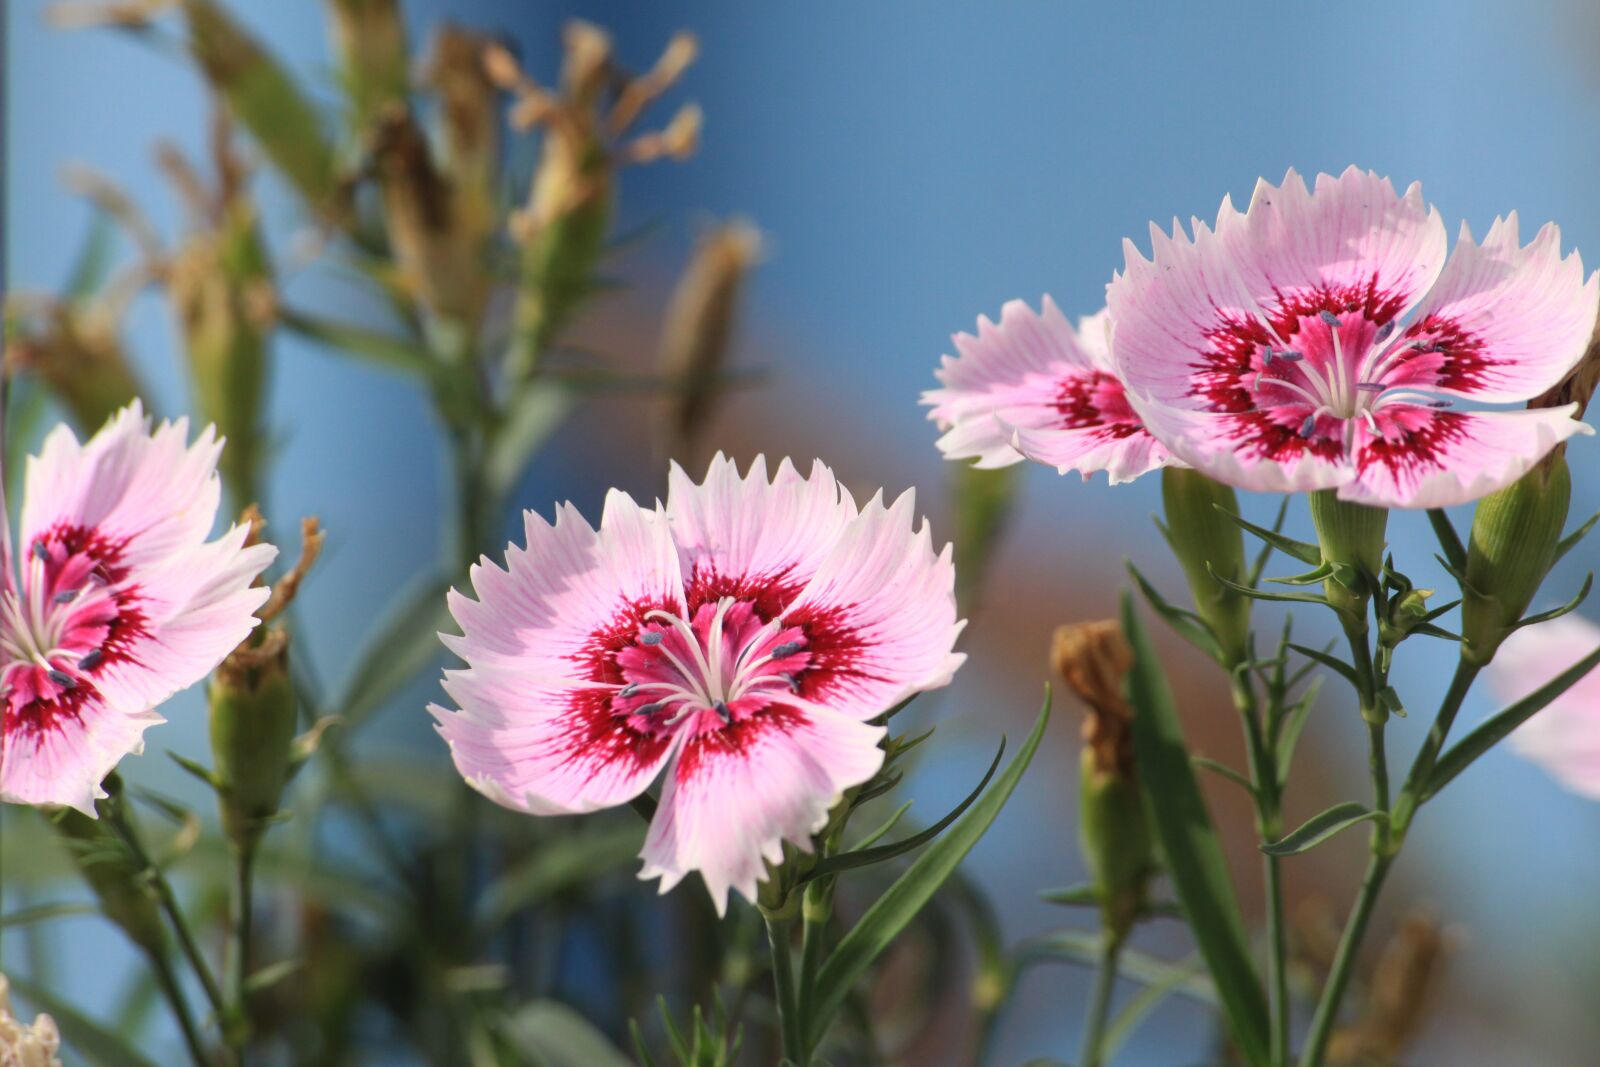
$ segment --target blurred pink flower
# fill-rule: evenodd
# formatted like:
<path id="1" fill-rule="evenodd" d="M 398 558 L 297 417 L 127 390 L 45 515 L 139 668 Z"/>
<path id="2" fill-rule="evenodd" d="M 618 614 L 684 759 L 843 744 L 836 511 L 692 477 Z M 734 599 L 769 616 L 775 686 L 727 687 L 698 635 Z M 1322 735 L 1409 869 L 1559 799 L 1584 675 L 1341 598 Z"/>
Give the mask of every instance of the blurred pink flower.
<path id="1" fill-rule="evenodd" d="M 1106 312 L 1082 318 L 1076 332 L 1047 295 L 1040 315 L 1019 299 L 1005 304 L 998 325 L 980 316 L 977 335 L 957 334 L 953 339 L 959 356 L 945 356 L 936 374 L 944 387 L 924 392 L 921 402 L 933 408 L 928 415 L 944 432 L 937 445 L 950 460 L 976 459 L 979 468 L 999 468 L 1027 458 L 1056 468 L 1060 474 L 1078 470 L 1086 480 L 1095 472 L 1106 471 L 1111 484 L 1129 481 L 1148 471 L 1175 462 L 1166 448 L 1152 438 L 1130 406 L 1109 355 Z"/>
<path id="2" fill-rule="evenodd" d="M 125 755 L 141 751 L 143 731 L 164 719 L 153 710 L 170 696 L 204 677 L 250 633 L 268 590 L 251 584 L 277 554 L 270 545 L 244 547 L 248 528 L 236 525 L 215 541 L 208 541 L 219 503 L 218 458 L 222 447 L 209 427 L 191 447 L 183 419 L 154 430 L 137 402 L 119 413 L 84 445 L 64 425 L 53 431 L 27 467 L 18 554 L 13 552 L 6 527 L 0 561 L 0 801 L 70 806 L 92 816 L 102 780 Z M 14 580 L 13 555 L 19 555 L 20 584 Z"/>
<path id="3" fill-rule="evenodd" d="M 1170 237 L 1152 226 L 1152 260 L 1125 241 L 1126 268 L 1108 287 L 1115 359 L 1136 410 L 1154 435 L 1190 464 L 1226 484 L 1261 492 L 1338 488 L 1340 498 L 1377 506 L 1426 508 L 1471 501 L 1512 482 L 1566 437 L 1589 429 L 1572 418 L 1574 407 L 1510 411 L 1448 411 L 1454 400 L 1500 403 L 1526 402 L 1559 382 L 1583 355 L 1594 328 L 1600 288 L 1574 253 L 1562 259 L 1558 228 L 1548 225 L 1522 247 L 1515 214 L 1495 221 L 1482 245 L 1465 228 L 1447 262 L 1445 226 L 1414 184 L 1400 197 L 1386 179 L 1351 167 L 1337 178 L 1320 174 L 1312 192 L 1292 169 L 1280 188 L 1260 181 L 1244 214 L 1224 198 L 1214 231 L 1195 219 L 1191 241 L 1175 220 Z"/>
<path id="4" fill-rule="evenodd" d="M 663 893 L 698 869 L 721 913 L 730 887 L 753 899 L 766 862 L 780 862 L 785 840 L 805 849 L 844 790 L 869 780 L 882 764 L 884 727 L 871 721 L 917 692 L 946 685 L 964 657 L 951 651 L 958 634 L 950 549 L 935 554 L 926 524 L 915 530 L 912 492 L 885 507 L 881 495 L 859 510 L 820 461 L 806 479 L 784 460 L 771 481 L 760 457 L 745 476 L 719 454 L 702 485 L 673 465 L 667 505 L 646 511 L 620 490 L 609 493 L 598 531 L 568 505 L 558 508 L 554 525 L 528 512 L 525 549 L 509 549 L 505 571 L 485 561 L 470 574 L 476 600 L 452 591 L 449 604 L 464 636 L 443 639 L 469 666 L 446 672 L 444 687 L 462 710 L 431 707 L 463 777 L 498 804 L 537 815 L 585 812 L 629 802 L 666 769 L 665 785 L 643 849 L 641 878 L 660 877 Z"/>
<path id="5" fill-rule="evenodd" d="M 1568 790 L 1600 800 L 1600 670 L 1587 675 L 1511 735 L 1511 745 L 1520 754 L 1540 765 Z M 1600 626 L 1573 614 L 1516 631 L 1502 645 L 1487 671 L 1491 686 L 1501 698 L 1510 703 L 1527 696 L 1600 647 Z"/>

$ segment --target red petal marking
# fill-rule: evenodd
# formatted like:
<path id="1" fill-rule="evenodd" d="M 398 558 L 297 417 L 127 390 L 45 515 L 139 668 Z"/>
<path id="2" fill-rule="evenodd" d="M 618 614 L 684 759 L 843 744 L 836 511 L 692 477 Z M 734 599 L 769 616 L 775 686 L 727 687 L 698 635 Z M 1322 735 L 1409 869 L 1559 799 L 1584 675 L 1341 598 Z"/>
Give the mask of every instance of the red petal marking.
<path id="1" fill-rule="evenodd" d="M 572 657 L 582 678 L 610 684 L 622 684 L 623 676 L 616 657 L 618 652 L 633 645 L 648 613 L 657 610 L 675 612 L 680 606 L 664 598 L 623 603 L 611 622 L 593 632 L 582 648 Z"/>
<path id="2" fill-rule="evenodd" d="M 808 700 L 825 703 L 827 694 L 842 683 L 852 679 L 883 681 L 888 680 L 865 670 L 860 666 L 866 644 L 859 631 L 847 623 L 854 608 L 850 606 L 822 608 L 808 606 L 789 615 L 785 621 L 802 629 L 808 640 L 809 665 L 798 677 L 800 694 Z"/>
<path id="3" fill-rule="evenodd" d="M 1435 411 L 1411 405 L 1393 404 L 1374 413 L 1383 437 L 1370 437 L 1361 453 L 1358 469 L 1363 473 L 1381 464 L 1399 481 L 1423 477 L 1440 467 L 1438 455 L 1442 447 L 1459 440 L 1465 435 L 1467 420 L 1458 413 Z"/>
<path id="4" fill-rule="evenodd" d="M 612 690 L 572 690 L 565 711 L 556 720 L 560 727 L 556 734 L 560 739 L 554 752 L 561 764 L 585 768 L 590 781 L 608 769 L 622 764 L 630 774 L 658 762 L 671 740 L 670 735 L 651 736 L 629 727 L 628 720 L 614 715 L 611 706 Z"/>
<path id="5" fill-rule="evenodd" d="M 717 571 L 714 563 L 706 557 L 694 561 L 692 576 L 686 584 L 687 608 L 691 617 L 704 605 L 728 597 L 751 602 L 762 621 L 769 621 L 779 615 L 804 588 L 805 581 L 795 578 L 792 566 L 770 574 L 725 575 Z"/>
<path id="6" fill-rule="evenodd" d="M 126 539 L 114 540 L 91 528 L 58 524 L 36 539 L 34 543 L 43 543 L 52 560 L 45 565 L 45 589 L 27 591 L 28 595 L 52 597 L 58 590 L 56 584 L 64 573 L 84 571 L 84 560 L 93 561 L 87 570 L 96 574 L 107 583 L 116 611 L 110 619 L 85 620 L 105 626 L 106 634 L 96 645 L 101 651 L 101 660 L 85 674 L 95 675 L 114 663 L 140 664 L 134 650 L 138 641 L 149 636 L 148 619 L 141 606 L 143 600 L 139 584 L 129 582 L 130 571 L 123 558 L 127 543 Z M 31 554 L 34 550 L 31 543 L 22 550 Z"/>
<path id="7" fill-rule="evenodd" d="M 810 723 L 804 711 L 787 705 L 774 704 L 768 706 L 763 714 L 734 723 L 720 730 L 700 734 L 688 740 L 678 757 L 676 775 L 680 781 L 690 780 L 716 760 L 728 757 L 744 757 L 755 744 L 770 733 L 790 733 Z"/>
<path id="8" fill-rule="evenodd" d="M 90 682 L 80 680 L 75 689 L 61 690 L 44 677 L 45 671 L 35 666 L 19 666 L 6 676 L 6 682 L 11 688 L 3 700 L 3 725 L 0 729 L 0 736 L 6 743 L 38 736 L 58 729 L 62 722 L 79 722 L 85 705 L 98 701 L 99 693 Z M 54 695 L 48 699 L 40 698 L 38 694 L 46 686 Z"/>
<path id="9" fill-rule="evenodd" d="M 1390 387 L 1405 385 L 1430 386 L 1467 392 L 1486 386 L 1496 363 L 1488 355 L 1480 338 L 1464 329 L 1455 321 L 1434 312 L 1408 327 L 1396 345 L 1416 344 L 1383 375 L 1384 384 Z"/>
<path id="10" fill-rule="evenodd" d="M 1123 439 L 1144 431 L 1143 424 L 1129 404 L 1121 381 L 1113 375 L 1097 369 L 1061 378 L 1055 404 L 1056 410 L 1062 419 L 1060 429 L 1079 429 L 1098 428 L 1105 439 Z"/>
<path id="11" fill-rule="evenodd" d="M 1205 332 L 1211 350 L 1199 353 L 1201 360 L 1194 365 L 1195 381 L 1191 394 L 1203 400 L 1207 410 L 1243 414 L 1259 407 L 1253 388 L 1254 376 L 1261 371 L 1265 345 L 1276 342 L 1262 321 L 1218 310 L 1218 325 Z M 1366 284 L 1319 288 L 1288 292 L 1275 290 L 1262 307 L 1278 338 L 1292 347 L 1303 322 L 1326 310 L 1340 315 L 1361 314 L 1375 329 L 1393 320 L 1409 301 L 1404 294 L 1378 290 L 1376 274 Z"/>

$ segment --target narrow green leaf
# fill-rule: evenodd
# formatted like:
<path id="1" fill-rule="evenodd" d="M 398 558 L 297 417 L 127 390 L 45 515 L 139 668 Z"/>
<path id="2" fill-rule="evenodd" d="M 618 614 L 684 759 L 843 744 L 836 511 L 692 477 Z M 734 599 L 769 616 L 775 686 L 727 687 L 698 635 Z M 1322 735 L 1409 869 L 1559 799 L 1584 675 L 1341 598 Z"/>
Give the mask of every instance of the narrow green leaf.
<path id="1" fill-rule="evenodd" d="M 516 865 L 489 885 L 481 895 L 477 906 L 476 925 L 481 933 L 490 933 L 518 912 L 548 899 L 559 892 L 592 883 L 603 875 L 624 868 L 636 858 L 641 844 L 643 828 L 631 819 L 601 825 L 542 842 L 526 860 Z"/>
<path id="2" fill-rule="evenodd" d="M 1436 795 L 1458 775 L 1491 748 L 1574 685 L 1600 663 L 1600 647 L 1533 693 L 1496 714 L 1465 736 L 1439 759 L 1422 792 L 1421 800 L 1425 801 Z"/>
<path id="3" fill-rule="evenodd" d="M 1323 597 L 1311 594 L 1281 593 L 1270 592 L 1250 587 L 1230 580 L 1216 573 L 1208 564 L 1208 571 L 1217 582 L 1227 588 L 1253 599 L 1267 601 L 1316 604 L 1322 606 L 1329 606 L 1328 601 Z"/>
<path id="4" fill-rule="evenodd" d="M 0 917 L 0 928 L 9 928 L 26 926 L 59 918 L 100 914 L 100 909 L 93 904 L 81 903 L 54 903 L 23 908 Z"/>
<path id="5" fill-rule="evenodd" d="M 1319 677 L 1314 680 L 1296 704 L 1286 712 L 1280 725 L 1275 751 L 1278 779 L 1280 786 L 1287 783 L 1294 753 L 1305 724 L 1319 694 L 1323 678 Z"/>
<path id="6" fill-rule="evenodd" d="M 1386 818 L 1383 812 L 1370 809 L 1358 802 L 1344 802 L 1333 806 L 1318 814 L 1278 841 L 1260 845 L 1262 852 L 1279 857 L 1299 854 L 1312 848 L 1342 831 L 1361 822 Z"/>
<path id="7" fill-rule="evenodd" d="M 1359 690 L 1358 679 L 1354 668 L 1327 651 L 1292 643 L 1288 646 L 1301 655 L 1334 671 Z"/>
<path id="8" fill-rule="evenodd" d="M 254 972 L 245 980 L 245 992 L 252 995 L 271 989 L 286 979 L 302 970 L 305 961 L 297 959 L 287 959 L 261 968 Z"/>
<path id="9" fill-rule="evenodd" d="M 1041 741 L 1050 716 L 1051 700 L 1047 687 L 1045 700 L 1031 733 L 1015 757 L 976 804 L 940 840 L 931 845 L 842 938 L 817 975 L 811 1018 L 806 1023 L 813 1046 L 826 1034 L 831 1021 L 869 967 L 932 898 L 996 819 L 1029 765 Z"/>
<path id="10" fill-rule="evenodd" d="M 86 300 L 99 290 L 106 280 L 109 273 L 115 248 L 116 225 L 114 220 L 106 210 L 97 208 L 92 219 L 90 230 L 71 269 L 64 291 L 65 295 L 72 301 Z"/>
<path id="11" fill-rule="evenodd" d="M 67 1045 L 95 1067 L 156 1067 L 123 1037 L 80 1011 L 70 1003 L 25 979 L 11 978 L 11 986 L 15 992 L 26 999 L 38 1010 L 49 1014 L 55 1021 Z"/>
<path id="12" fill-rule="evenodd" d="M 290 308 L 280 310 L 279 320 L 287 329 L 307 339 L 336 351 L 358 357 L 381 368 L 429 379 L 437 372 L 432 357 L 427 348 L 408 339 L 354 325 L 330 321 Z"/>
<path id="13" fill-rule="evenodd" d="M 1575 610 L 1587 597 L 1591 590 L 1594 577 L 1592 571 L 1586 577 L 1581 589 L 1571 600 L 1557 608 L 1525 618 L 1519 621 L 1514 628 L 1517 629 L 1557 619 Z"/>
<path id="14" fill-rule="evenodd" d="M 1597 512 L 1572 533 L 1563 538 L 1558 544 L 1552 562 L 1552 566 L 1566 555 L 1579 543 L 1586 537 L 1600 520 L 1600 512 Z"/>
<path id="15" fill-rule="evenodd" d="M 1273 544 L 1264 541 L 1249 571 L 1248 584 L 1255 586 L 1259 584 L 1273 551 Z M 1284 495 L 1271 529 L 1274 534 L 1279 534 L 1286 519 L 1290 499 L 1290 495 Z"/>
<path id="16" fill-rule="evenodd" d="M 1334 575 L 1335 568 L 1333 564 L 1325 562 L 1311 571 L 1298 575 L 1266 579 L 1267 581 L 1277 584 L 1296 586 L 1307 586 L 1321 584 Z"/>
<path id="17" fill-rule="evenodd" d="M 542 1000 L 523 1005 L 501 1028 L 503 1038 L 527 1060 L 544 1067 L 633 1067 L 626 1055 L 616 1048 L 600 1030 L 572 1008 L 553 1000 Z"/>
<path id="18" fill-rule="evenodd" d="M 169 758 L 187 773 L 203 782 L 214 791 L 219 788 L 218 783 L 211 770 L 196 761 L 171 750 L 167 750 L 167 754 Z"/>
<path id="19" fill-rule="evenodd" d="M 995 774 L 1005 750 L 1005 742 L 1003 738 L 995 756 L 977 787 L 940 820 L 925 830 L 897 842 L 877 847 L 859 847 L 848 852 L 822 858 L 797 884 L 801 884 L 846 870 L 879 863 L 914 850 L 935 839 L 976 801 Z"/>
<path id="20" fill-rule="evenodd" d="M 1222 661 L 1222 652 L 1219 644 L 1207 625 L 1198 614 L 1178 607 L 1165 600 L 1155 588 L 1132 563 L 1128 562 L 1125 566 L 1150 607 L 1171 627 L 1187 641 L 1218 662 Z"/>
<path id="21" fill-rule="evenodd" d="M 1040 891 L 1039 896 L 1043 901 L 1065 906 L 1080 907 L 1100 906 L 1100 897 L 1098 889 L 1093 883 L 1085 883 L 1064 888 Z"/>
<path id="22" fill-rule="evenodd" d="M 1428 509 L 1428 517 L 1440 545 L 1443 556 L 1453 571 L 1464 571 L 1467 559 L 1467 552 L 1447 513 L 1442 509 Z"/>
<path id="23" fill-rule="evenodd" d="M 902 804 L 882 823 L 874 830 L 865 835 L 855 844 L 857 849 L 869 847 L 891 832 L 909 810 L 913 802 L 909 800 Z"/>
<path id="24" fill-rule="evenodd" d="M 1137 949 L 1124 948 L 1119 958 L 1119 976 L 1148 985 L 1175 982 L 1173 990 L 1204 1004 L 1215 1005 L 1219 1002 L 1214 984 L 1203 975 L 1194 973 L 1189 963 L 1174 964 Z M 1091 967 L 1098 966 L 1101 951 L 1099 934 L 1066 928 L 1023 943 L 1018 953 L 1018 967 L 1025 968 L 1050 960 L 1063 960 Z"/>
<path id="25" fill-rule="evenodd" d="M 1201 756 L 1194 756 L 1191 761 L 1195 767 L 1209 771 L 1242 788 L 1250 795 L 1254 797 L 1256 790 L 1249 778 L 1230 767 L 1215 760 Z"/>
<path id="26" fill-rule="evenodd" d="M 1123 628 L 1135 655 L 1128 681 L 1135 762 L 1147 806 L 1184 914 L 1215 981 L 1229 1029 L 1246 1061 L 1254 1067 L 1267 1067 L 1268 1014 L 1264 993 L 1252 961 L 1250 947 L 1224 856 L 1190 762 L 1190 755 L 1168 685 L 1130 597 L 1124 594 L 1122 608 Z"/>
<path id="27" fill-rule="evenodd" d="M 536 380 L 520 389 L 515 403 L 494 437 L 485 462 L 485 480 L 496 501 L 515 491 L 530 459 L 560 427 L 576 405 L 572 390 L 550 383 Z"/>
<path id="28" fill-rule="evenodd" d="M 1254 535 L 1280 552 L 1313 566 L 1321 564 L 1323 558 L 1320 546 L 1311 543 L 1299 541 L 1283 535 L 1275 530 L 1261 527 L 1218 505 L 1217 510 L 1243 529 Z"/>
<path id="29" fill-rule="evenodd" d="M 1188 983 L 1200 978 L 1204 972 L 1204 961 L 1197 957 L 1184 962 L 1172 965 L 1171 974 L 1163 979 L 1149 983 L 1119 1012 L 1106 1031 L 1102 1046 L 1107 1062 L 1135 1030 L 1146 1015 L 1171 995 L 1179 991 Z"/>

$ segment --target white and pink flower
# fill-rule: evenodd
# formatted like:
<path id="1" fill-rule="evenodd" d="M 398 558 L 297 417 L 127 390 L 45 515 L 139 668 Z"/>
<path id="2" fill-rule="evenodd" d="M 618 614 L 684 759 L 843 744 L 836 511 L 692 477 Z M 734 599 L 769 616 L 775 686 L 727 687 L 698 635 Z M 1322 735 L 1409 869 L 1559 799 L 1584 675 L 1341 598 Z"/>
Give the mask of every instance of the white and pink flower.
<path id="1" fill-rule="evenodd" d="M 1515 751 L 1539 765 L 1568 790 L 1600 800 L 1600 671 L 1589 673 L 1513 733 L 1510 740 Z M 1509 703 L 1527 697 L 1600 647 L 1600 626 L 1573 614 L 1515 631 L 1502 645 L 1488 668 L 1488 678 L 1497 695 Z"/>
<path id="2" fill-rule="evenodd" d="M 956 357 L 945 356 L 936 374 L 943 387 L 924 392 L 921 402 L 932 407 L 929 416 L 945 432 L 937 444 L 948 460 L 974 460 L 978 468 L 1000 468 L 1027 458 L 1056 468 L 1060 474 L 1077 470 L 1087 480 L 1094 472 L 1105 471 L 1113 485 L 1174 462 L 1170 452 L 1152 437 L 1130 405 L 1111 359 L 1106 312 L 1082 318 L 1075 331 L 1048 295 L 1037 314 L 1021 299 L 1004 305 L 998 325 L 980 316 L 977 335 L 955 334 Z"/>
<path id="3" fill-rule="evenodd" d="M 1352 168 L 1337 178 L 1320 174 L 1312 192 L 1292 169 L 1280 187 L 1261 181 L 1243 214 L 1224 199 L 1214 230 L 1194 219 L 1192 240 L 1175 221 L 1171 236 L 1152 226 L 1153 256 L 1148 260 L 1126 241 L 1126 268 L 1108 287 L 1113 356 L 1134 408 L 1154 435 L 1185 461 L 1218 480 L 1243 489 L 1277 492 L 1336 488 L 1341 498 L 1377 506 L 1421 508 L 1458 505 L 1511 483 L 1565 438 L 1587 430 L 1568 407 L 1507 411 L 1454 409 L 1458 402 L 1501 404 L 1528 401 L 1558 383 L 1582 356 L 1594 330 L 1600 284 L 1585 275 L 1577 253 L 1562 258 L 1558 228 L 1548 224 L 1524 247 L 1515 214 L 1496 220 L 1480 245 L 1465 227 L 1447 260 L 1445 225 L 1414 184 L 1400 197 L 1386 179 Z"/>
<path id="4" fill-rule="evenodd" d="M 154 709 L 172 695 L 204 677 L 250 633 L 268 590 L 251 585 L 277 554 L 270 545 L 245 546 L 247 527 L 235 526 L 216 540 L 208 541 L 219 503 L 218 457 L 222 446 L 209 428 L 190 446 L 184 419 L 154 429 L 137 403 L 123 410 L 85 444 L 61 425 L 27 465 L 18 547 L 14 553 L 5 529 L 0 570 L 0 801 L 72 807 L 92 816 L 103 778 L 127 755 L 142 750 L 144 730 L 164 720 Z"/>
<path id="5" fill-rule="evenodd" d="M 731 887 L 750 899 L 786 841 L 805 849 L 843 792 L 872 778 L 883 762 L 881 714 L 920 691 L 946 685 L 964 657 L 952 651 L 958 632 L 950 549 L 935 553 L 927 525 L 915 529 L 912 492 L 885 506 L 881 495 L 859 509 L 821 462 L 804 478 L 785 460 L 770 479 L 760 457 L 745 476 L 719 454 L 701 485 L 673 465 L 667 503 L 645 510 L 620 490 L 609 493 L 598 530 L 566 504 L 553 522 L 526 514 L 526 548 L 509 548 L 504 571 L 485 560 L 470 573 L 476 600 L 452 591 L 449 606 L 464 635 L 442 638 L 469 666 L 446 672 L 444 687 L 462 710 L 431 707 L 463 777 L 498 804 L 537 815 L 587 812 L 629 802 L 666 771 L 658 808 L 644 845 L 642 878 L 660 877 L 662 892 L 699 870 L 720 913 Z"/>

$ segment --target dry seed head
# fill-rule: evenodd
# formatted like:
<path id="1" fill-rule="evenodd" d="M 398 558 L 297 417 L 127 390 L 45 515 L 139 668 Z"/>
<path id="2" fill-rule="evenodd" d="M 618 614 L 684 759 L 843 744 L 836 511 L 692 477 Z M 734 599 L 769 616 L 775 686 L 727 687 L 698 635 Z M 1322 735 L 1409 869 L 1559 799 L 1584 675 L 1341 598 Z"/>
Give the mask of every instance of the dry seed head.
<path id="1" fill-rule="evenodd" d="M 643 110 L 673 87 L 687 69 L 698 57 L 698 39 L 692 34 L 681 30 L 670 41 L 654 68 L 646 74 L 626 82 L 607 123 L 612 136 L 620 136 L 634 123 Z"/>
<path id="2" fill-rule="evenodd" d="M 564 31 L 565 57 L 562 78 L 564 92 L 574 107 L 586 109 L 594 107 L 609 81 L 612 53 L 612 45 L 609 35 L 599 27 L 586 21 L 574 19 L 568 22 Z"/>
<path id="3" fill-rule="evenodd" d="M 1115 620 L 1106 620 L 1061 626 L 1054 633 L 1051 656 L 1054 667 L 1073 691 L 1089 707 L 1083 728 L 1084 743 L 1093 754 L 1096 769 L 1103 773 L 1125 775 L 1133 769 L 1130 727 L 1133 712 L 1124 695 L 1124 682 L 1133 664 L 1132 650 Z"/>
<path id="4" fill-rule="evenodd" d="M 90 3 L 65 0 L 48 6 L 45 10 L 45 19 L 52 28 L 64 30 L 110 27 L 129 29 L 143 28 L 163 12 L 175 6 L 176 0 L 115 0 L 103 3 Z"/>
<path id="5" fill-rule="evenodd" d="M 666 316 L 660 352 L 660 365 L 666 374 L 684 379 L 685 390 L 677 397 L 673 430 L 686 438 L 707 415 L 718 391 L 712 378 L 726 365 L 743 281 L 762 254 L 762 234 L 749 223 L 737 221 L 718 227 L 703 237 L 674 294 Z"/>
<path id="6" fill-rule="evenodd" d="M 633 164 L 646 164 L 666 157 L 680 162 L 691 157 L 698 148 L 703 124 L 703 112 L 697 104 L 687 104 L 680 110 L 666 128 L 658 133 L 642 135 L 630 143 L 624 151 L 624 161 Z"/>

